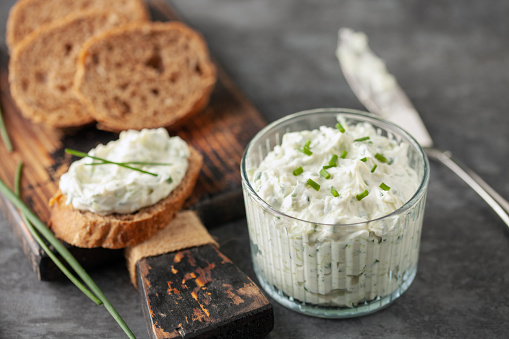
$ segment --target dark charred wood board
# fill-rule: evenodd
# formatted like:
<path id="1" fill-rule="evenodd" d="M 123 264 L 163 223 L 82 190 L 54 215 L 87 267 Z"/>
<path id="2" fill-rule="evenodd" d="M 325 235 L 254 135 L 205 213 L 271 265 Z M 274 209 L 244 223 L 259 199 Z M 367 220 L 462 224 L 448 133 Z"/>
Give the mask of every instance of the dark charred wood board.
<path id="1" fill-rule="evenodd" d="M 194 192 L 186 206 L 195 210 L 207 227 L 243 216 L 244 210 L 242 199 L 239 167 L 242 154 L 249 141 L 266 124 L 260 114 L 239 90 L 220 65 L 216 63 L 218 70 L 218 81 L 211 97 L 209 105 L 191 121 L 176 131 L 169 131 L 173 135 L 178 135 L 198 149 L 204 157 L 204 163 Z M 42 125 L 34 124 L 22 117 L 10 96 L 8 82 L 8 54 L 4 45 L 0 50 L 0 102 L 4 121 L 13 144 L 14 152 L 9 153 L 4 145 L 0 142 L 0 178 L 8 185 L 13 185 L 17 164 L 22 161 L 24 166 L 21 188 L 22 199 L 36 213 L 43 222 L 48 223 L 50 213 L 48 202 L 57 189 L 60 175 L 66 171 L 72 160 L 70 156 L 64 152 L 65 147 L 85 151 L 98 145 L 118 138 L 117 134 L 99 130 L 93 125 L 75 130 L 55 130 Z M 0 207 L 4 214 L 11 222 L 12 229 L 39 279 L 44 280 L 53 280 L 63 276 L 35 241 L 21 219 L 18 212 L 4 196 L 0 194 Z M 69 245 L 70 250 L 87 269 L 117 261 L 124 256 L 121 250 L 96 249 L 82 249 Z M 150 0 L 148 4 L 153 19 L 159 21 L 179 20 L 178 14 L 163 0 Z"/>
<path id="2" fill-rule="evenodd" d="M 144 312 L 149 334 L 153 338 L 263 338 L 272 330 L 274 323 L 273 309 L 267 299 L 250 278 L 241 271 L 213 245 L 205 245 L 180 251 L 142 259 L 137 264 L 138 287 L 142 295 Z"/>

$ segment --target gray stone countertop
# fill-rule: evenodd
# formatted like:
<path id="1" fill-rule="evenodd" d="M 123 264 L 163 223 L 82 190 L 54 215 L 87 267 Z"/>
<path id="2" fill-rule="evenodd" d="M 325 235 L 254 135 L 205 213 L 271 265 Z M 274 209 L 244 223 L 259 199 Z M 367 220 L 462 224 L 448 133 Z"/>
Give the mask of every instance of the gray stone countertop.
<path id="1" fill-rule="evenodd" d="M 300 110 L 323 107 L 342 107 L 363 109 L 343 78 L 334 54 L 338 29 L 344 26 L 367 32 L 373 50 L 384 59 L 419 111 L 437 145 L 452 152 L 477 172 L 503 196 L 509 198 L 509 5 L 506 0 L 477 1 L 399 0 L 372 1 L 368 0 L 321 1 L 271 0 L 178 0 L 172 2 L 189 24 L 203 33 L 214 56 L 268 122 Z M 509 338 L 509 229 L 476 193 L 440 164 L 431 162 L 431 174 L 417 276 L 410 288 L 388 308 L 366 317 L 343 320 L 325 320 L 297 314 L 272 301 L 275 313 L 275 326 L 268 338 Z M 96 306 L 67 281 L 38 282 L 4 218 L 0 216 L 0 338 L 123 338 L 123 333 L 104 308 Z M 131 286 L 124 264 L 120 264 L 90 273 L 139 338 L 148 337 L 137 291 Z M 239 220 L 212 229 L 211 233 L 218 238 L 222 251 L 250 276 L 254 277 L 249 251 L 246 220 Z M 15 0 L 1 0 L 0 5 L 1 35 L 3 40 L 8 12 Z"/>

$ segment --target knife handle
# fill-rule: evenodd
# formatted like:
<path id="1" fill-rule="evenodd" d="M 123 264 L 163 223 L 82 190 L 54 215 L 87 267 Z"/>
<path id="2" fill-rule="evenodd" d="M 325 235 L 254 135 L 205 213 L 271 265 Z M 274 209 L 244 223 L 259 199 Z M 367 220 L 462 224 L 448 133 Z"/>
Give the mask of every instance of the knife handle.
<path id="1" fill-rule="evenodd" d="M 443 151 L 432 148 L 426 148 L 425 151 L 430 158 L 441 162 L 455 173 L 486 201 L 507 225 L 509 227 L 509 202 L 501 196 L 488 184 L 478 175 L 472 170 L 464 164 L 453 157 L 449 151 Z"/>

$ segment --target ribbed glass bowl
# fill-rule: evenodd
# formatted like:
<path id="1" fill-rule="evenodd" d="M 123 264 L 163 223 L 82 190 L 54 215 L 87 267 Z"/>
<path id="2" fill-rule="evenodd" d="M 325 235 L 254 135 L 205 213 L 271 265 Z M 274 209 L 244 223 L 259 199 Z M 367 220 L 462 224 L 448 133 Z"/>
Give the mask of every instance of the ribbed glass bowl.
<path id="1" fill-rule="evenodd" d="M 406 132 L 397 126 L 383 119 L 368 113 L 346 109 L 316 109 L 289 115 L 267 126 L 256 135 L 246 149 L 241 162 L 241 172 L 252 258 L 257 277 L 264 290 L 279 303 L 293 310 L 310 315 L 328 318 L 345 318 L 368 314 L 385 307 L 407 290 L 416 275 L 421 232 L 429 174 L 429 166 L 427 158 L 419 144 Z M 420 183 L 414 196 L 400 208 L 388 215 L 365 223 L 332 225 L 301 220 L 287 215 L 273 208 L 257 195 L 248 178 L 248 170 L 258 167 L 260 163 L 273 148 L 281 143 L 283 134 L 290 132 L 315 129 L 321 126 L 335 126 L 338 116 L 344 117 L 350 126 L 362 122 L 367 122 L 376 127 L 377 132 L 400 143 L 408 143 L 408 164 L 417 172 Z M 289 234 L 286 224 L 294 228 L 327 230 L 333 237 L 320 240 L 312 240 L 307 233 Z M 368 230 L 375 228 L 383 230 L 377 234 Z"/>

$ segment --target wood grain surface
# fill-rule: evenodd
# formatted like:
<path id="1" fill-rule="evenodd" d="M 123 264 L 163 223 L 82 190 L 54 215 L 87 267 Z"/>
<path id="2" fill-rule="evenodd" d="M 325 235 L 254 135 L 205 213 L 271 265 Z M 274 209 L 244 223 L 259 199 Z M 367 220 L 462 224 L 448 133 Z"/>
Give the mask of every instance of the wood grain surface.
<path id="1" fill-rule="evenodd" d="M 204 157 L 204 164 L 194 192 L 187 203 L 188 207 L 196 209 L 206 226 L 211 226 L 243 215 L 244 209 L 242 202 L 239 167 L 243 152 L 249 141 L 266 123 L 251 103 L 247 100 L 217 62 L 218 80 L 209 104 L 195 119 L 170 134 L 179 136 L 199 150 Z M 8 82 L 8 56 L 4 45 L 0 54 L 0 102 L 5 123 L 13 144 L 14 152 L 9 153 L 4 145 L 0 143 L 0 178 L 9 185 L 13 183 L 18 162 L 25 163 L 21 185 L 21 195 L 26 204 L 46 223 L 49 218 L 48 202 L 57 189 L 60 175 L 66 171 L 73 159 L 64 152 L 65 148 L 87 151 L 101 143 L 119 138 L 117 134 L 99 130 L 93 125 L 71 130 L 59 130 L 32 123 L 21 116 L 10 96 Z M 1 196 L 0 206 L 12 224 L 13 230 L 37 274 L 41 280 L 52 280 L 59 276 L 58 271 L 54 269 L 19 218 L 17 211 Z M 70 246 L 70 249 L 87 268 L 106 263 L 119 257 L 118 251 L 99 249 L 84 250 Z M 178 16 L 165 2 L 158 0 L 148 1 L 153 19 L 159 21 L 178 20 Z"/>

